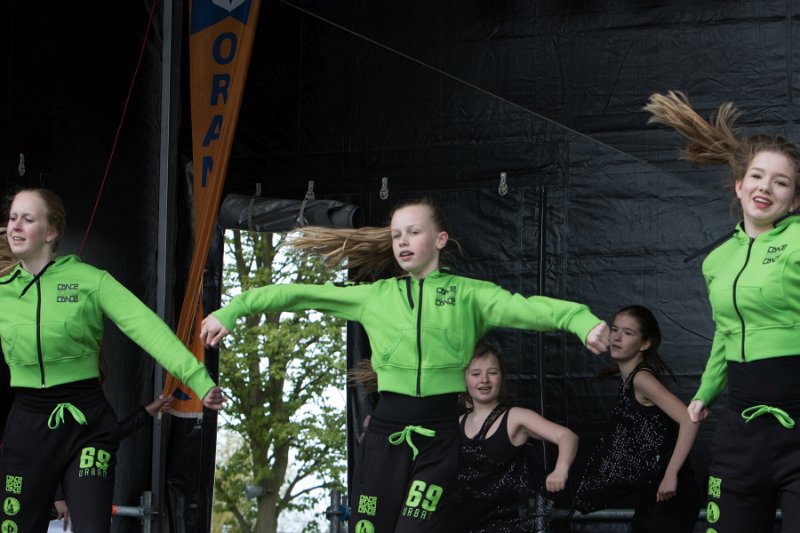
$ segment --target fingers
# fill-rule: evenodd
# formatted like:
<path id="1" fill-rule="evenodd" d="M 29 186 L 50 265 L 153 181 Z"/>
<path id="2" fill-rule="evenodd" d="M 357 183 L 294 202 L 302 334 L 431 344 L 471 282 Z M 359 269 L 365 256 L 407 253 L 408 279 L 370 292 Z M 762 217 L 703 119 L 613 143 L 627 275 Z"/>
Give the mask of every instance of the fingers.
<path id="1" fill-rule="evenodd" d="M 228 330 L 217 318 L 212 315 L 208 315 L 203 321 L 201 325 L 200 340 L 204 347 L 208 348 L 212 348 L 217 346 L 222 338 L 224 338 L 229 332 Z"/>
<path id="2" fill-rule="evenodd" d="M 693 400 L 687 408 L 688 415 L 691 420 L 696 423 L 701 422 L 708 417 L 708 411 L 705 407 L 704 403 L 700 400 Z"/>
<path id="3" fill-rule="evenodd" d="M 586 339 L 586 346 L 590 351 L 596 355 L 599 355 L 606 352 L 610 343 L 610 331 L 606 322 L 602 322 L 591 330 Z"/>
<path id="4" fill-rule="evenodd" d="M 664 502 L 674 497 L 676 493 L 674 491 L 670 491 L 666 492 L 658 491 L 656 501 L 659 502 Z"/>
<path id="5" fill-rule="evenodd" d="M 221 410 L 224 404 L 224 397 L 222 393 L 222 389 L 217 386 L 209 390 L 209 391 L 203 399 L 204 406 L 210 409 L 217 411 Z"/>
<path id="6" fill-rule="evenodd" d="M 566 478 L 559 475 L 552 474 L 546 478 L 545 482 L 545 486 L 548 492 L 557 492 L 563 490 L 566 486 Z"/>

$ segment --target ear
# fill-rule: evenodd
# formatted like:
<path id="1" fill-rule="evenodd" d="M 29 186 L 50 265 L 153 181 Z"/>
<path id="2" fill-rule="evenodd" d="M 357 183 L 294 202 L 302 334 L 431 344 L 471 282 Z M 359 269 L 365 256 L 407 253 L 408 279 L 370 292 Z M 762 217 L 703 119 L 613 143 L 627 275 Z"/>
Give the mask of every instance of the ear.
<path id="1" fill-rule="evenodd" d="M 437 250 L 442 250 L 446 245 L 449 239 L 449 235 L 446 231 L 442 231 L 437 235 L 436 246 Z"/>
<path id="2" fill-rule="evenodd" d="M 735 181 L 734 189 L 737 197 L 741 199 L 742 191 L 743 179 L 739 179 Z"/>
<path id="3" fill-rule="evenodd" d="M 47 242 L 52 244 L 53 241 L 59 237 L 59 235 L 58 231 L 51 229 L 50 229 L 47 234 L 46 238 Z"/>
<path id="4" fill-rule="evenodd" d="M 640 347 L 639 351 L 643 352 L 647 350 L 651 347 L 652 343 L 650 340 L 646 340 L 648 341 L 644 341 Z"/>
<path id="5" fill-rule="evenodd" d="M 800 206 L 800 193 L 796 193 L 793 201 L 791 205 L 791 209 L 792 211 L 797 210 Z"/>

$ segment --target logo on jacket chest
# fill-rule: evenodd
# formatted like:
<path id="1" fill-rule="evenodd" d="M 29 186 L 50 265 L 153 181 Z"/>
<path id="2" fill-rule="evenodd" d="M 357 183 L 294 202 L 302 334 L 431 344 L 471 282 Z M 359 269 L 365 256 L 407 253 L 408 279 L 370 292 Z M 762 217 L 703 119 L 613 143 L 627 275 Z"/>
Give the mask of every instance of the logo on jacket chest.
<path id="1" fill-rule="evenodd" d="M 455 296 L 456 294 L 456 286 L 451 286 L 448 288 L 440 287 L 436 289 L 436 306 L 456 305 L 456 300 Z"/>
<path id="2" fill-rule="evenodd" d="M 782 245 L 774 246 L 769 246 L 762 262 L 762 264 L 769 264 L 777 262 L 781 256 L 783 252 L 787 246 L 787 243 Z"/>
<path id="3" fill-rule="evenodd" d="M 59 283 L 57 286 L 57 290 L 56 301 L 60 303 L 64 302 L 71 303 L 75 303 L 79 301 L 78 291 L 79 287 L 79 283 Z"/>

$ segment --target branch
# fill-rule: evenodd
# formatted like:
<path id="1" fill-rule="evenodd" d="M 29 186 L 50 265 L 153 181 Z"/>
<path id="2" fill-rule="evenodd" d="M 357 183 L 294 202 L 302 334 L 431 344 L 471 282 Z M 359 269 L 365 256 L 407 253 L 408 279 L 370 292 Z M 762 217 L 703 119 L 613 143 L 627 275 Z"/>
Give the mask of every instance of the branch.
<path id="1" fill-rule="evenodd" d="M 252 530 L 244 516 L 238 509 L 235 502 L 224 488 L 221 483 L 218 483 L 216 488 L 220 493 L 222 500 L 225 501 L 228 511 L 232 513 L 242 529 L 246 533 L 252 533 Z"/>

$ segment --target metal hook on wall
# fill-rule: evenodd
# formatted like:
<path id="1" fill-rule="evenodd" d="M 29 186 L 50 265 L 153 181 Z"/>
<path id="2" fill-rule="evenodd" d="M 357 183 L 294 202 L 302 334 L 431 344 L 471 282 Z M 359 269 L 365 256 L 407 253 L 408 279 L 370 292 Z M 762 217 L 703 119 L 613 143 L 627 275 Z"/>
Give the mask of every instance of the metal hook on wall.
<path id="1" fill-rule="evenodd" d="M 381 188 L 379 194 L 380 199 L 385 200 L 389 197 L 388 177 L 382 177 L 381 180 Z"/>
<path id="2" fill-rule="evenodd" d="M 298 226 L 303 226 L 307 225 L 307 221 L 304 215 L 305 208 L 308 202 L 315 199 L 314 186 L 314 180 L 309 180 L 308 185 L 307 191 L 303 200 L 301 204 L 299 213 L 298 217 L 296 221 Z"/>
<path id="3" fill-rule="evenodd" d="M 256 189 L 255 194 L 250 200 L 247 213 L 248 231 L 254 231 L 253 226 L 252 220 L 253 216 L 254 205 L 256 198 L 261 196 L 261 184 L 256 182 Z"/>
<path id="4" fill-rule="evenodd" d="M 500 196 L 504 196 L 507 194 L 508 190 L 507 177 L 507 173 L 504 171 L 500 173 L 500 183 L 498 189 L 498 193 Z"/>

